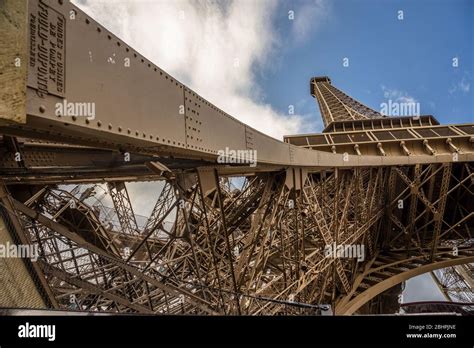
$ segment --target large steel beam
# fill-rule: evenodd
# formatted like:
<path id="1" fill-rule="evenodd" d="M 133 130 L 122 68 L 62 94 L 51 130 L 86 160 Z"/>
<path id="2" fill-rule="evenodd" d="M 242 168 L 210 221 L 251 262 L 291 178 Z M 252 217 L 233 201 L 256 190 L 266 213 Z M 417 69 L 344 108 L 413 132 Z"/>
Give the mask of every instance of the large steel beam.
<path id="1" fill-rule="evenodd" d="M 26 83 L 26 95 L 22 107 L 27 112 L 16 117 L 6 113 L 0 114 L 0 132 L 4 134 L 39 138 L 73 144 L 79 144 L 103 148 L 112 148 L 135 153 L 160 155 L 186 159 L 201 159 L 215 163 L 220 150 L 228 148 L 235 150 L 257 150 L 258 165 L 279 165 L 311 167 L 317 168 L 326 166 L 337 167 L 423 163 L 438 161 L 453 161 L 450 156 L 442 155 L 393 156 L 389 158 L 382 156 L 347 156 L 304 149 L 273 139 L 240 122 L 216 107 L 163 71 L 68 1 L 61 2 L 38 0 L 30 0 L 28 4 L 28 11 L 21 14 L 19 21 L 28 22 L 28 26 L 17 28 L 5 28 L 6 35 L 19 31 L 29 46 L 20 47 L 18 52 L 28 64 L 28 68 L 16 72 Z M 472 153 L 459 153 L 459 161 L 472 159 Z M 4 11 L 13 11 L 8 6 L 4 6 Z M 7 57 L 14 48 L 9 46 Z M 0 101 L 6 100 L 6 95 L 2 95 Z M 226 155 L 228 162 L 232 155 Z"/>

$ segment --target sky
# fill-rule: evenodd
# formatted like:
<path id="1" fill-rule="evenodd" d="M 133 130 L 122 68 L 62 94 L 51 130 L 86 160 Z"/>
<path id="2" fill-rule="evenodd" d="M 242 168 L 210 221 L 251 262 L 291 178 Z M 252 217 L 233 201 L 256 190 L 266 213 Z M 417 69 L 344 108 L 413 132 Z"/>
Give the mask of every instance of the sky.
<path id="1" fill-rule="evenodd" d="M 474 63 L 474 1 L 464 0 L 237 0 L 230 1 L 168 0 L 74 0 L 77 5 L 130 45 L 167 72 L 228 113 L 263 132 L 279 139 L 286 134 L 318 132 L 323 128 L 318 107 L 309 92 L 309 79 L 314 76 L 329 76 L 335 86 L 364 104 L 378 111 L 387 101 L 420 103 L 420 114 L 432 114 L 442 123 L 474 123 L 474 94 L 473 89 Z M 404 298 L 413 301 L 442 297 L 429 277 L 422 276 L 407 282 Z M 132 200 L 149 191 L 151 184 L 133 186 Z M 149 202 L 136 198 L 139 212 L 145 215 L 150 208 Z"/>
<path id="2" fill-rule="evenodd" d="M 301 106 L 295 110 L 304 115 L 311 115 L 307 131 L 317 130 L 318 113 L 309 97 L 308 81 L 311 76 L 328 75 L 334 85 L 361 102 L 380 112 L 380 105 L 389 98 L 393 100 L 413 100 L 420 103 L 420 114 L 432 114 L 442 123 L 457 123 L 474 122 L 474 94 L 472 86 L 474 67 L 474 2 L 457 0 L 419 0 L 415 1 L 371 0 L 335 0 L 330 1 L 298 1 L 284 2 L 283 8 L 294 9 L 296 18 L 310 2 L 324 8 L 324 13 L 311 20 L 303 38 L 295 30 L 294 23 L 287 22 L 284 11 L 278 15 L 278 30 L 284 38 L 281 53 L 276 60 L 276 72 L 262 74 L 258 83 L 265 86 L 266 98 L 277 110 L 284 110 L 290 102 Z M 343 58 L 348 58 L 349 66 L 343 67 Z M 458 66 L 453 68 L 453 58 L 457 58 Z M 399 19 L 399 11 L 403 11 L 403 20 Z M 295 37 L 288 36 L 292 31 Z"/>

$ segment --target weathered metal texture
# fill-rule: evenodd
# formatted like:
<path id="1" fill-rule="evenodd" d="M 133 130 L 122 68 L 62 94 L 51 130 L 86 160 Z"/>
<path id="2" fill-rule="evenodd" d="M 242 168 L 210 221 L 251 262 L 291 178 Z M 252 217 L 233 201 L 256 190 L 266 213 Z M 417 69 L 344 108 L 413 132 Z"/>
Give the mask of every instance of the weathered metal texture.
<path id="1" fill-rule="evenodd" d="M 17 122 L 24 123 L 26 119 L 26 82 L 28 61 L 27 46 L 27 33 L 28 17 L 27 1 L 5 0 L 0 3 L 0 35 L 1 39 L 0 44 L 0 124 L 7 122 Z"/>
<path id="2" fill-rule="evenodd" d="M 45 303 L 24 261 L 19 258 L 8 258 L 2 257 L 0 260 L 0 287 L 2 290 L 0 293 L 0 307 L 7 308 L 7 307 L 24 308 L 48 308 Z M 2 246 L 14 245 L 15 241 L 11 237 L 10 233 L 7 229 L 2 217 L 0 215 L 0 242 Z"/>

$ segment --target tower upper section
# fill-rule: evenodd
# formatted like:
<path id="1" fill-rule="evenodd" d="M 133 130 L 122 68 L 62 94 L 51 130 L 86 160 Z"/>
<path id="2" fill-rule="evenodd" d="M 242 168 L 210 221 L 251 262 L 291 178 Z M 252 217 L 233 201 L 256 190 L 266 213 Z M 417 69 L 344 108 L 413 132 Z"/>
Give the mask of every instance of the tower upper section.
<path id="1" fill-rule="evenodd" d="M 335 121 L 359 120 L 375 118 L 382 118 L 386 116 L 364 105 L 352 98 L 333 86 L 332 86 L 330 78 L 326 76 L 321 77 L 313 77 L 310 82 L 311 95 L 317 99 L 325 127 L 326 126 Z"/>

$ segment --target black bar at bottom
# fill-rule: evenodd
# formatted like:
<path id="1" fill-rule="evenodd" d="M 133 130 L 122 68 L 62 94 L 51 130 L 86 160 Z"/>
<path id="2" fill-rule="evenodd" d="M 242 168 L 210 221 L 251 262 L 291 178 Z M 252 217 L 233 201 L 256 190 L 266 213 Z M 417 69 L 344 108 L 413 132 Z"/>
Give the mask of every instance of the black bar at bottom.
<path id="1" fill-rule="evenodd" d="M 41 343 L 41 346 L 51 344 L 87 344 L 112 345 L 127 344 L 138 346 L 144 344 L 171 345 L 185 344 L 190 345 L 237 344 L 241 346 L 250 345 L 281 344 L 294 347 L 303 344 L 374 344 L 378 345 L 389 344 L 420 345 L 460 345 L 472 347 L 474 342 L 474 317 L 446 316 L 319 316 L 297 317 L 236 317 L 152 316 L 130 315 L 126 316 L 106 315 L 97 316 L 87 315 L 85 316 L 0 316 L 0 344 L 2 348 L 12 345 Z M 52 335 L 52 326 L 43 325 L 54 325 L 54 341 Z M 32 337 L 41 334 L 46 337 Z"/>

